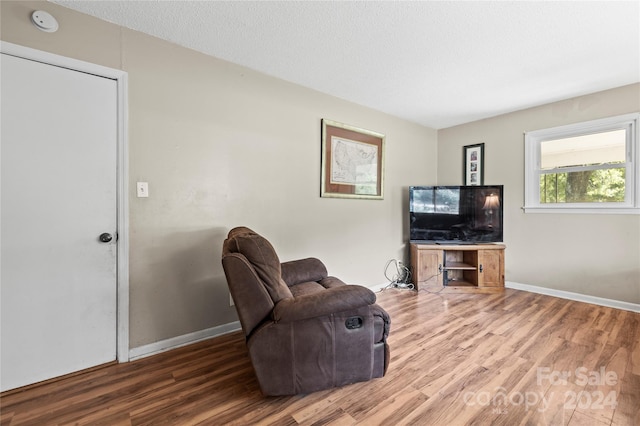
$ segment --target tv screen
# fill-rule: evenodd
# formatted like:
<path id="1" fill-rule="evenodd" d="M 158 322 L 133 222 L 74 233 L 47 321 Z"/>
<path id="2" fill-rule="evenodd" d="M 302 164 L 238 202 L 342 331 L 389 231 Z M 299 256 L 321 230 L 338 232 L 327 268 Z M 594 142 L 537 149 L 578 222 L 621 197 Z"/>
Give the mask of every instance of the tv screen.
<path id="1" fill-rule="evenodd" d="M 411 242 L 464 244 L 503 242 L 503 185 L 492 185 L 490 186 L 410 186 L 409 191 L 410 237 Z"/>

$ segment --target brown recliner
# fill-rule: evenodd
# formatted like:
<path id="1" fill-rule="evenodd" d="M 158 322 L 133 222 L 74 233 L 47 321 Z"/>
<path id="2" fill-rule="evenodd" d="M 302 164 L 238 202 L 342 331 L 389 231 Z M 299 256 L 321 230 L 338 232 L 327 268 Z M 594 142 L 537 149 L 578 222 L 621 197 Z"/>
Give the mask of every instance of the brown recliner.
<path id="1" fill-rule="evenodd" d="M 231 230 L 223 244 L 222 262 L 230 291 L 233 298 L 246 339 L 250 357 L 264 395 L 288 395 L 306 393 L 381 377 L 385 374 L 389 360 L 389 350 L 386 340 L 389 330 L 390 320 L 388 314 L 376 303 L 376 294 L 363 286 L 347 285 L 337 278 L 328 276 L 326 268 L 320 260 L 311 258 L 287 262 L 281 264 L 273 247 L 267 240 L 248 228 L 240 227 Z"/>

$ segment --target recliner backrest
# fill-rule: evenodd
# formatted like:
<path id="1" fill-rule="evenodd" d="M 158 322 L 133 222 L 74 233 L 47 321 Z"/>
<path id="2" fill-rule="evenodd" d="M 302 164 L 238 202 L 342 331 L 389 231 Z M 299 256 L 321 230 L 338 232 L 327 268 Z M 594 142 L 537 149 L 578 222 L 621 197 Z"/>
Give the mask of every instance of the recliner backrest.
<path id="1" fill-rule="evenodd" d="M 246 227 L 239 227 L 231 230 L 223 246 L 223 255 L 230 253 L 238 253 L 243 255 L 249 262 L 254 269 L 271 298 L 274 304 L 285 298 L 289 298 L 293 297 L 289 288 L 282 278 L 281 273 L 281 263 L 272 245 L 263 237 Z"/>

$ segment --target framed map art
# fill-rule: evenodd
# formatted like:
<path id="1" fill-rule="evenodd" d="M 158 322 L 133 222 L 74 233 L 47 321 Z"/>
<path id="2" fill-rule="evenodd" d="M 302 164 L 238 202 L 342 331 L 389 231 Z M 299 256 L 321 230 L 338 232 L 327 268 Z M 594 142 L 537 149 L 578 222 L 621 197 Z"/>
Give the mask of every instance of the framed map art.
<path id="1" fill-rule="evenodd" d="M 322 119 L 322 156 L 321 197 L 376 199 L 383 199 L 384 177 L 384 152 L 385 136 L 379 133 L 324 119 Z"/>

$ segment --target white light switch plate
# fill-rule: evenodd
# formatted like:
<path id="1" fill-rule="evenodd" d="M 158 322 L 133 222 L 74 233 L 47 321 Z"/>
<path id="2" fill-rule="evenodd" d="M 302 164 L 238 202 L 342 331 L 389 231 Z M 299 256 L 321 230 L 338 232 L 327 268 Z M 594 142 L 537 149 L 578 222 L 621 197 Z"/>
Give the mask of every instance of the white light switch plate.
<path id="1" fill-rule="evenodd" d="M 149 193 L 148 184 L 147 182 L 137 182 L 136 189 L 137 187 L 137 197 L 140 198 L 149 197 Z"/>

